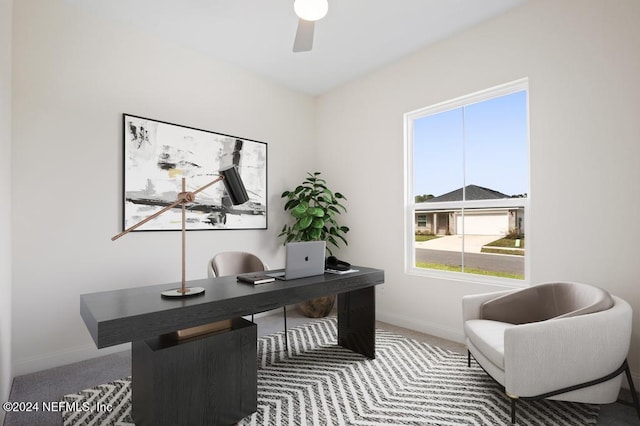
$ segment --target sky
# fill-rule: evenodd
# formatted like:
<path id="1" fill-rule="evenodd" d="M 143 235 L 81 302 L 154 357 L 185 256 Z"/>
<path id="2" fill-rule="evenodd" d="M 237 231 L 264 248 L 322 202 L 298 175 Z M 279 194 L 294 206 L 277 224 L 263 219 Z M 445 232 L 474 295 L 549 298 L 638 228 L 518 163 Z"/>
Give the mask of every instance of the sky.
<path id="1" fill-rule="evenodd" d="M 421 118 L 414 120 L 414 195 L 430 194 L 438 196 L 471 184 L 484 187 L 510 195 L 528 193 L 528 150 L 527 107 L 526 92 L 522 91 Z"/>

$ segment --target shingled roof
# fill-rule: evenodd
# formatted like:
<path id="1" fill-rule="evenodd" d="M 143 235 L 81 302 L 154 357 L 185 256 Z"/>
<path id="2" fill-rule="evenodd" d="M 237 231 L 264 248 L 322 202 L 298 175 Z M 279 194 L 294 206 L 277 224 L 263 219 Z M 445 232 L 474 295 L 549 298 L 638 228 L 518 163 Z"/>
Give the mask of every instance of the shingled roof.
<path id="1" fill-rule="evenodd" d="M 499 199 L 510 198 L 510 196 L 494 190 L 474 185 L 469 185 L 464 188 L 465 190 L 466 200 L 480 200 Z M 430 199 L 425 202 L 429 202 L 463 201 L 463 187 L 450 192 Z"/>

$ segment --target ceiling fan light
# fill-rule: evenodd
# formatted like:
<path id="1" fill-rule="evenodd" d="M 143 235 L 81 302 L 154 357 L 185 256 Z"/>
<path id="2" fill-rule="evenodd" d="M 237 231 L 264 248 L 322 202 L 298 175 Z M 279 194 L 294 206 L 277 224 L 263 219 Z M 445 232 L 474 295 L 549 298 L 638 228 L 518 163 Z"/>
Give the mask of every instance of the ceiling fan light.
<path id="1" fill-rule="evenodd" d="M 327 14 L 328 10 L 328 0 L 294 0 L 294 8 L 295 12 L 299 18 L 309 21 L 316 21 L 323 18 Z"/>

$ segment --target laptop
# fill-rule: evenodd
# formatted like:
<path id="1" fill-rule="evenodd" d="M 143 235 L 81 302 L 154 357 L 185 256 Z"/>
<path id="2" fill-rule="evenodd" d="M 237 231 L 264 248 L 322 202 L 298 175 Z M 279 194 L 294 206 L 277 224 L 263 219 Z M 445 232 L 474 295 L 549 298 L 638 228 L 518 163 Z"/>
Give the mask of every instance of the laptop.
<path id="1" fill-rule="evenodd" d="M 326 241 L 309 241 L 307 242 L 291 242 L 286 245 L 286 258 L 284 271 L 276 271 L 266 272 L 265 275 L 283 280 L 288 280 L 324 274 L 325 264 L 325 257 Z"/>

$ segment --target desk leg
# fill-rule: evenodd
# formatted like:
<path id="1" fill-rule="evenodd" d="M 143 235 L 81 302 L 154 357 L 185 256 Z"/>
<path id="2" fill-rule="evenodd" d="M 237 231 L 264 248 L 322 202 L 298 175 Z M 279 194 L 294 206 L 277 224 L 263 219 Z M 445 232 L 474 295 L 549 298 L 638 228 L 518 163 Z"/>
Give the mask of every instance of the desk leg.
<path id="1" fill-rule="evenodd" d="M 371 359 L 375 359 L 375 288 L 374 286 L 341 294 L 338 295 L 338 344 L 355 352 L 357 352 Z"/>
<path id="2" fill-rule="evenodd" d="M 132 416 L 137 426 L 154 425 L 231 425 L 257 410 L 256 325 L 240 318 L 233 320 L 233 327 L 229 330 L 176 342 L 166 341 L 160 338 L 132 342 Z"/>

